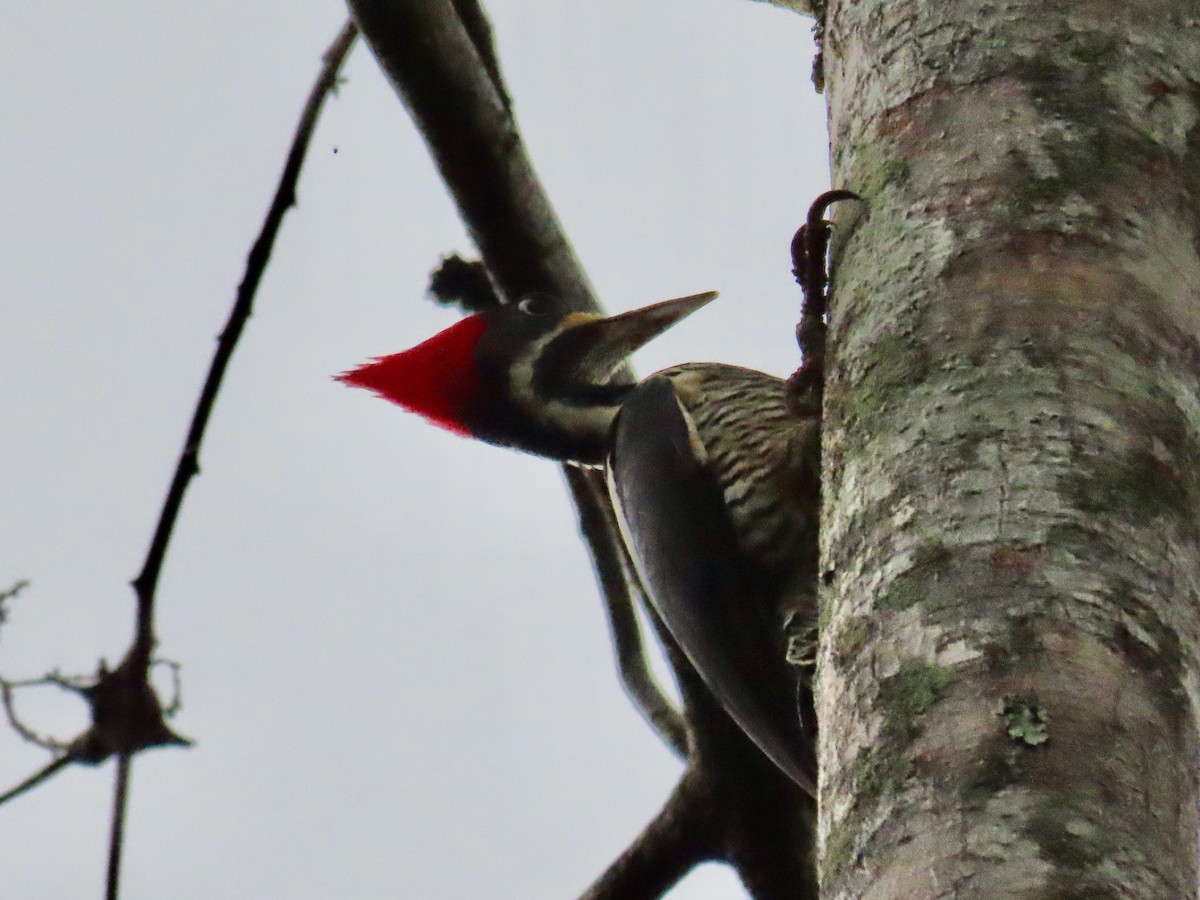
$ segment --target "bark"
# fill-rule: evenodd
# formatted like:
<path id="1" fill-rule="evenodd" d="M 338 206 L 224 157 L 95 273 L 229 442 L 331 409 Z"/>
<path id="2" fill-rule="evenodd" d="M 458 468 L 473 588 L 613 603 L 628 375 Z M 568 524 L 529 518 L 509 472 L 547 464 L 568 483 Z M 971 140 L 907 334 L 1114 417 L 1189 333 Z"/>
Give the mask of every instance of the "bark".
<path id="1" fill-rule="evenodd" d="M 349 7 L 373 53 L 407 106 L 461 212 L 464 223 L 501 291 L 509 298 L 544 292 L 561 298 L 577 309 L 598 310 L 599 303 L 524 150 L 499 74 L 494 51 L 478 23 L 482 11 L 465 0 L 350 0 Z M 476 14 L 464 22 L 458 10 L 474 7 Z"/>
<path id="2" fill-rule="evenodd" d="M 820 672 L 822 896 L 827 898 L 1078 897 L 1184 898 L 1196 895 L 1198 662 L 1200 567 L 1195 511 L 1200 494 L 1200 268 L 1196 213 L 1200 179 L 1200 20 L 1193 0 L 903 0 L 830 0 L 824 44 L 836 184 L 864 194 L 870 210 L 843 254 L 831 323 L 825 435 L 824 608 Z"/>

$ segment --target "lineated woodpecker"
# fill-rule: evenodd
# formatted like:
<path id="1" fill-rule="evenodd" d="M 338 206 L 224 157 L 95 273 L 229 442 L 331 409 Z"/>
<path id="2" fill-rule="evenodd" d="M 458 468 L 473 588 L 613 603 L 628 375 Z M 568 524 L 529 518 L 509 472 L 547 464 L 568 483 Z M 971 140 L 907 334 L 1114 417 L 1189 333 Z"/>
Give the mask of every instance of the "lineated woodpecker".
<path id="1" fill-rule="evenodd" d="M 608 317 L 569 311 L 559 300 L 538 295 L 471 315 L 412 349 L 375 360 L 337 377 L 347 384 L 367 389 L 452 431 L 498 445 L 585 465 L 606 465 L 628 541 L 657 612 L 719 701 L 754 742 L 807 792 L 815 798 L 816 769 L 809 671 L 795 664 L 795 635 L 810 635 L 816 619 L 817 545 L 820 480 L 819 406 L 799 414 L 787 381 L 758 371 L 717 363 L 688 363 L 665 369 L 636 384 L 615 374 L 632 352 L 716 297 L 708 291 Z M 801 285 L 824 291 L 824 257 L 829 225 L 821 217 L 830 203 L 853 195 L 839 190 L 820 197 L 794 248 Z"/>

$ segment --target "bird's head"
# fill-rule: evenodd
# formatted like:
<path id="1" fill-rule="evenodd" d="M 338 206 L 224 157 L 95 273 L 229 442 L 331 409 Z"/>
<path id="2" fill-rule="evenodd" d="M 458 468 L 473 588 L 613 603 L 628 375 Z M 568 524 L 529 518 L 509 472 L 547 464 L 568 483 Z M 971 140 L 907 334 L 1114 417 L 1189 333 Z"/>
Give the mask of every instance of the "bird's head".
<path id="1" fill-rule="evenodd" d="M 632 352 L 717 296 L 715 291 L 667 301 L 610 317 L 570 311 L 560 300 L 540 295 L 471 315 L 409 350 L 378 358 L 336 378 L 342 382 L 367 389 L 456 433 L 560 460 L 599 464 L 605 458 L 611 424 L 632 383 L 616 373 Z"/>

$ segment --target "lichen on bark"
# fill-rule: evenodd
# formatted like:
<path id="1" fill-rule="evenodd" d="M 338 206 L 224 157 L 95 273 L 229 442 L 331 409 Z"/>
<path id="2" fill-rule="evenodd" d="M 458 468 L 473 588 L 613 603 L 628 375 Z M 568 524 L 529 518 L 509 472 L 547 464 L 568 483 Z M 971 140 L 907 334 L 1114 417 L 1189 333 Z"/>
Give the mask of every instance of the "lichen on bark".
<path id="1" fill-rule="evenodd" d="M 1032 0 L 830 0 L 824 44 L 836 184 L 866 194 L 869 211 L 839 260 L 827 386 L 822 571 L 835 572 L 823 601 L 819 685 L 823 897 L 1195 896 L 1200 668 L 1200 370 L 1200 17 L 1187 0 L 1046 4 Z"/>

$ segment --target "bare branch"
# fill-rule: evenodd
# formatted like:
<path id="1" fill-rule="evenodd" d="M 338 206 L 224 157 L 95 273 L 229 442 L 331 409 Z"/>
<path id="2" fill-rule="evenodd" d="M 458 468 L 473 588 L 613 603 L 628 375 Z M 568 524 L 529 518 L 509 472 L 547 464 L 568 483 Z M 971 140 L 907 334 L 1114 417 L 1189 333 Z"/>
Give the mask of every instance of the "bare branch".
<path id="1" fill-rule="evenodd" d="M 11 682 L 0 678 L 0 696 L 8 722 L 14 731 L 25 741 L 52 752 L 66 754 L 69 748 L 68 744 L 46 737 L 42 737 L 26 726 L 16 714 L 13 697 L 14 688 L 51 684 L 80 693 L 83 692 L 77 687 L 70 684 L 54 673 L 41 679 L 18 682 Z M 19 793 L 34 785 L 30 784 L 20 790 L 15 789 L 9 794 Z"/>
<path id="2" fill-rule="evenodd" d="M 92 676 L 64 676 L 56 669 L 47 674 L 36 678 L 17 680 L 0 680 L 10 688 L 21 688 L 51 685 L 67 691 L 83 694 L 92 681 Z M 101 665 L 102 669 L 104 665 L 102 661 Z"/>
<path id="3" fill-rule="evenodd" d="M 168 729 L 163 718 L 179 708 L 178 666 L 170 663 L 176 691 L 165 713 L 147 677 L 154 645 L 153 611 L 158 578 L 187 487 L 199 470 L 199 451 L 211 413 L 232 355 L 252 311 L 254 297 L 267 265 L 284 215 L 295 202 L 295 188 L 324 102 L 337 86 L 339 72 L 356 38 L 357 27 L 348 21 L 324 54 L 322 68 L 303 109 L 277 189 L 257 239 L 251 249 L 229 318 L 220 336 L 142 570 L 132 583 L 138 598 L 136 637 L 122 664 L 113 672 L 103 676 L 87 691 L 93 714 L 93 727 L 71 748 L 85 761 L 99 761 L 115 753 L 118 759 L 106 896 L 111 900 L 117 897 L 127 791 L 133 754 L 151 746 L 191 743 Z"/>
<path id="4" fill-rule="evenodd" d="M 20 681 L 0 680 L 0 698 L 9 724 L 18 735 L 28 742 L 58 754 L 48 765 L 0 796 L 0 805 L 26 792 L 47 779 L 69 763 L 99 764 L 115 753 L 127 758 L 148 747 L 172 745 L 189 746 L 191 742 L 177 735 L 165 725 L 163 710 L 145 672 L 127 660 L 115 670 L 110 671 L 102 660 L 95 678 L 69 677 L 53 672 L 39 678 Z M 88 729 L 69 743 L 38 735 L 21 721 L 16 713 L 13 696 L 15 688 L 54 686 L 81 696 L 89 704 L 92 721 Z M 168 661 L 159 662 L 172 668 L 176 694 L 172 705 L 178 706 L 178 665 Z"/>
<path id="5" fill-rule="evenodd" d="M 6 792 L 0 795 L 0 806 L 17 797 L 47 780 L 75 760 L 68 754 L 64 753 L 54 759 L 40 770 Z"/>
<path id="6" fill-rule="evenodd" d="M 154 659 L 151 664 L 151 669 L 160 666 L 165 666 L 170 670 L 172 682 L 172 694 L 171 699 L 163 710 L 164 718 L 173 718 L 182 707 L 182 691 L 180 674 L 181 670 L 181 664 L 173 660 L 161 659 Z"/>
<path id="7" fill-rule="evenodd" d="M 582 896 L 579 900 L 649 900 L 660 897 L 697 865 L 718 855 L 718 832 L 713 821 L 711 800 L 706 795 L 704 780 L 693 768 L 689 767 L 660 812 L 635 840 Z"/>
<path id="8" fill-rule="evenodd" d="M 6 605 L 8 601 L 17 597 L 21 591 L 28 587 L 29 583 L 26 579 L 21 579 L 16 582 L 9 588 L 0 592 L 0 623 L 3 623 L 7 617 L 7 610 Z"/>
<path id="9" fill-rule="evenodd" d="M 106 889 L 106 900 L 117 900 L 119 893 L 119 878 L 122 855 L 125 812 L 127 807 L 128 787 L 131 774 L 131 756 L 122 753 L 118 758 L 116 770 L 110 836 L 110 847 L 107 866 Z"/>
<path id="10" fill-rule="evenodd" d="M 459 17 L 459 4 L 449 0 L 349 0 L 352 11 L 374 53 L 412 115 L 460 211 L 463 220 L 501 292 L 510 299 L 541 291 L 563 299 L 575 308 L 596 310 L 600 308 L 585 274 L 565 236 L 549 200 L 534 171 L 506 102 L 500 71 L 493 55 L 474 38 L 482 32 L 477 21 L 470 26 Z M 486 21 L 477 3 L 471 18 Z"/>
<path id="11" fill-rule="evenodd" d="M 493 86 L 510 115 L 512 111 L 511 101 L 501 75 L 490 22 L 487 17 L 479 0 L 452 0 L 464 27 L 470 36 L 482 63 L 491 78 Z"/>
<path id="12" fill-rule="evenodd" d="M 627 552 L 615 520 L 607 489 L 597 471 L 567 466 L 566 477 L 579 515 L 581 532 L 591 557 L 604 601 L 620 677 L 630 700 L 667 746 L 680 758 L 686 758 L 688 746 L 687 725 L 683 716 L 672 704 L 656 681 L 649 667 L 635 610 L 633 594 L 636 576 L 626 564 Z"/>
<path id="13" fill-rule="evenodd" d="M 9 588 L 0 592 L 0 604 L 18 596 L 20 592 L 29 586 L 29 581 L 25 579 L 20 579 Z"/>
<path id="14" fill-rule="evenodd" d="M 26 740 L 62 754 L 41 770 L 0 796 L 1 804 L 37 786 L 71 762 L 97 764 L 116 754 L 117 764 L 106 887 L 107 900 L 118 898 L 125 815 L 133 755 L 149 747 L 192 743 L 168 729 L 164 720 L 179 709 L 181 698 L 178 664 L 167 660 L 151 661 L 154 642 L 153 614 L 157 583 L 187 487 L 198 471 L 198 456 L 209 418 L 235 346 L 252 312 L 253 299 L 268 262 L 284 214 L 295 202 L 295 188 L 323 102 L 337 85 L 338 74 L 358 32 L 356 26 L 348 21 L 323 56 L 324 65 L 302 112 L 275 195 L 259 235 L 252 248 L 227 324 L 222 331 L 142 568 L 132 583 L 137 596 L 136 636 L 120 665 L 110 672 L 102 660 L 95 680 L 69 679 L 56 673 L 18 683 L 0 679 L 0 691 L 6 716 L 14 730 Z M 50 684 L 82 694 L 91 707 L 92 726 L 68 745 L 39 736 L 20 722 L 13 705 L 12 688 Z M 174 688 L 171 701 L 164 710 L 148 678 L 152 664 L 170 667 Z M 26 583 L 21 582 L 0 595 L 0 602 L 16 594 Z"/>
<path id="15" fill-rule="evenodd" d="M 304 107 L 276 192 L 260 232 L 249 254 L 244 275 L 226 325 L 221 334 L 190 425 L 142 570 L 132 583 L 138 598 L 137 626 L 135 648 L 147 666 L 153 646 L 153 608 L 159 575 L 186 490 L 192 477 L 199 472 L 199 452 L 209 418 L 229 362 L 246 323 L 251 315 L 254 296 L 268 262 L 283 216 L 295 202 L 295 189 L 313 131 L 325 100 L 336 86 L 339 72 L 357 34 L 355 25 L 348 21 L 323 57 L 324 65 Z"/>

